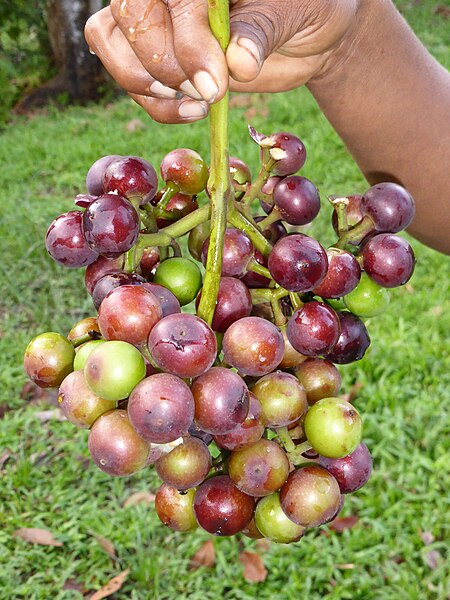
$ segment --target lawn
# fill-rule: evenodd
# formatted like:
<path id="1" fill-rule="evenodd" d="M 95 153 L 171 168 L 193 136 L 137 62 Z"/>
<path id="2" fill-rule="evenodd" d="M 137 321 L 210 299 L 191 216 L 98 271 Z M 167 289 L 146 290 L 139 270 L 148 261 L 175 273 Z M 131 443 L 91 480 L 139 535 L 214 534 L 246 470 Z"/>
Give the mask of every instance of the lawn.
<path id="1" fill-rule="evenodd" d="M 365 419 L 364 438 L 374 457 L 374 474 L 366 487 L 346 499 L 343 515 L 359 518 L 354 527 L 338 533 L 326 527 L 310 532 L 298 544 L 262 546 L 244 537 L 215 539 L 215 565 L 189 570 L 191 556 L 211 537 L 199 531 L 188 536 L 171 532 L 160 524 L 151 505 L 122 506 L 135 491 L 156 491 L 159 482 L 151 469 L 127 479 L 111 479 L 89 462 L 86 431 L 75 430 L 68 422 L 44 418 L 49 399 L 20 398 L 25 379 L 22 368 L 23 351 L 30 338 L 46 329 L 66 333 L 74 322 L 94 312 L 83 286 L 83 272 L 63 270 L 47 257 L 42 240 L 54 216 L 72 208 L 74 195 L 84 190 L 84 176 L 92 161 L 104 154 L 140 154 L 157 165 L 165 153 L 176 147 L 192 147 L 208 158 L 208 123 L 185 126 L 163 126 L 148 121 L 143 113 L 125 98 L 110 105 L 47 111 L 32 117 L 13 120 L 0 136 L 1 223 L 0 308 L 0 416 L 0 599 L 82 599 L 82 592 L 94 591 L 123 570 L 131 569 L 116 599 L 238 599 L 290 597 L 314 599 L 446 599 L 450 593 L 448 502 L 450 449 L 448 415 L 445 404 L 450 390 L 450 259 L 412 241 L 418 260 L 412 283 L 394 292 L 388 311 L 367 324 L 374 344 L 362 362 L 342 368 L 345 393 L 355 383 L 361 384 L 355 403 Z M 334 241 L 325 196 L 365 191 L 367 185 L 345 149 L 305 89 L 282 95 L 233 101 L 230 150 L 257 169 L 258 152 L 246 133 L 247 120 L 264 132 L 291 130 L 302 138 L 310 155 L 303 173 L 319 185 L 324 207 L 312 231 L 325 245 Z M 450 67 L 450 19 L 430 1 L 398 3 L 409 21 L 436 57 Z M 269 574 L 263 583 L 249 583 L 244 579 L 239 554 L 244 550 L 260 553 Z M 11 535 L 21 527 L 43 528 L 52 531 L 61 546 L 32 545 Z M 116 559 L 111 558 L 95 536 L 107 538 L 115 548 Z"/>

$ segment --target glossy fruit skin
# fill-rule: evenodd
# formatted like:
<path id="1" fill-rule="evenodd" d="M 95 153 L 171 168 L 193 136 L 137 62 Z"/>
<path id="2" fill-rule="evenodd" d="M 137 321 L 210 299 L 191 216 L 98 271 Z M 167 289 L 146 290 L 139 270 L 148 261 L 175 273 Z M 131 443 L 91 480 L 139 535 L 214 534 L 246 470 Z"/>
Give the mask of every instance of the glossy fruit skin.
<path id="1" fill-rule="evenodd" d="M 178 192 L 171 197 L 164 210 L 171 216 L 163 217 L 157 217 L 156 222 L 159 229 L 163 228 L 195 211 L 198 207 L 197 197 Z M 161 198 L 163 193 L 159 192 L 158 195 L 161 194 Z"/>
<path id="2" fill-rule="evenodd" d="M 336 479 L 342 494 L 353 493 L 365 485 L 369 479 L 372 471 L 372 459 L 369 451 L 367 447 L 364 443 L 360 443 L 352 453 L 344 457 L 335 459 L 319 456 L 319 464 L 328 470 Z"/>
<path id="3" fill-rule="evenodd" d="M 299 226 L 307 224 L 313 221 L 320 211 L 320 196 L 317 188 L 310 180 L 304 177 L 294 175 L 285 178 L 275 187 L 273 195 L 275 205 L 279 212 L 283 220 L 290 224 Z"/>
<path id="4" fill-rule="evenodd" d="M 72 268 L 86 267 L 97 259 L 98 253 L 88 245 L 83 233 L 82 225 L 83 213 L 80 211 L 70 211 L 59 216 L 52 222 L 47 231 L 45 239 L 45 243 L 47 251 L 54 260 L 65 267 Z"/>
<path id="5" fill-rule="evenodd" d="M 136 273 L 112 273 L 102 277 L 97 282 L 92 293 L 92 300 L 95 307 L 98 310 L 101 304 L 108 294 L 117 288 L 122 286 L 139 285 L 145 282 L 145 279 Z"/>
<path id="6" fill-rule="evenodd" d="M 74 371 L 84 369 L 85 364 L 92 351 L 105 342 L 105 340 L 100 339 L 98 340 L 92 340 L 88 342 L 77 348 L 73 365 Z"/>
<path id="7" fill-rule="evenodd" d="M 162 312 L 163 317 L 176 313 L 181 313 L 181 307 L 179 302 L 175 295 L 168 289 L 162 285 L 151 282 L 147 282 L 143 284 L 144 288 L 153 293 L 158 300 L 160 304 Z"/>
<path id="8" fill-rule="evenodd" d="M 315 464 L 302 467 L 291 472 L 287 481 L 281 489 L 280 494 L 280 504 L 287 517 L 299 525 L 306 527 L 316 527 L 329 521 L 338 512 L 341 501 L 341 495 L 336 479 L 325 469 Z"/>
<path id="9" fill-rule="evenodd" d="M 295 523 L 287 517 L 280 505 L 279 492 L 276 492 L 261 499 L 258 503 L 255 512 L 255 524 L 264 537 L 276 543 L 283 543 L 285 544 L 299 541 L 305 532 L 305 528 Z"/>
<path id="10" fill-rule="evenodd" d="M 101 334 L 98 325 L 97 318 L 93 317 L 87 317 L 82 319 L 75 324 L 68 333 L 67 338 L 70 341 L 76 340 L 76 339 L 89 333 L 96 333 Z"/>
<path id="11" fill-rule="evenodd" d="M 98 324 L 103 337 L 108 341 L 115 340 L 125 341 L 137 347 L 144 346 L 147 342 L 148 337 L 155 324 L 163 317 L 160 303 L 154 294 L 140 285 L 125 285 L 115 289 L 107 295 L 100 305 L 98 316 Z"/>
<path id="12" fill-rule="evenodd" d="M 333 248 L 331 248 L 327 251 L 328 263 L 328 270 L 322 282 L 313 290 L 314 294 L 327 299 L 333 299 L 340 298 L 351 292 L 357 286 L 361 276 L 361 268 L 356 258 L 349 252 Z"/>
<path id="13" fill-rule="evenodd" d="M 191 260 L 181 257 L 173 257 L 162 262 L 157 268 L 152 282 L 162 285 L 170 290 L 179 301 L 181 306 L 188 304 L 195 298 L 202 284 L 202 275 L 198 266 Z"/>
<path id="14" fill-rule="evenodd" d="M 288 338 L 294 349 L 306 356 L 318 356 L 330 352 L 338 340 L 340 329 L 338 316 L 332 308 L 323 303 L 315 301 L 311 301 L 293 313 L 288 322 L 286 332 Z"/>
<path id="15" fill-rule="evenodd" d="M 198 153 L 192 150 L 183 148 L 179 148 L 168 153 L 163 159 L 160 166 L 160 170 L 163 181 L 167 182 L 171 181 L 179 187 L 179 191 L 192 196 L 201 192 L 206 186 L 209 174 L 207 165 Z"/>
<path id="16" fill-rule="evenodd" d="M 262 193 L 266 195 L 266 199 L 260 199 L 259 202 L 261 207 L 266 214 L 270 214 L 273 207 L 273 196 L 274 190 L 276 186 L 279 182 L 283 180 L 283 177 L 275 176 L 270 176 L 262 187 L 261 189 Z"/>
<path id="17" fill-rule="evenodd" d="M 223 343 L 224 361 L 229 364 L 245 375 L 262 376 L 274 370 L 280 363 L 284 353 L 284 341 L 280 330 L 273 324 L 259 317 L 246 317 L 232 324 L 224 334 Z"/>
<path id="18" fill-rule="evenodd" d="M 130 424 L 125 410 L 116 409 L 101 415 L 94 423 L 89 434 L 88 449 L 95 464 L 103 471 L 112 476 L 126 476 L 132 474 L 146 466 L 151 446 L 139 436 Z"/>
<path id="19" fill-rule="evenodd" d="M 159 373 L 146 378 L 135 387 L 130 396 L 127 409 L 130 421 L 137 433 L 148 442 L 157 443 L 169 443 L 186 434 L 193 421 L 194 415 L 194 400 L 190 389 L 180 378 L 168 373 Z"/>
<path id="20" fill-rule="evenodd" d="M 281 220 L 278 220 L 262 230 L 264 236 L 271 244 L 275 244 L 279 239 L 287 235 L 287 230 Z M 258 216 L 254 218 L 255 223 L 259 223 L 265 218 L 262 216 Z"/>
<path id="21" fill-rule="evenodd" d="M 122 157 L 110 163 L 105 170 L 103 181 L 103 188 L 106 193 L 111 192 L 115 192 L 128 199 L 139 198 L 141 205 L 152 200 L 157 191 L 158 184 L 156 171 L 152 165 L 147 161 L 141 158 L 132 156 Z"/>
<path id="22" fill-rule="evenodd" d="M 155 502 L 155 510 L 162 523 L 173 530 L 182 532 L 191 531 L 198 527 L 193 510 L 193 503 L 196 490 L 191 489 L 181 493 L 173 486 L 163 483 L 156 493 Z"/>
<path id="23" fill-rule="evenodd" d="M 405 188 L 395 183 L 389 182 L 377 184 L 371 187 L 363 196 L 361 202 L 361 210 L 363 214 L 370 216 L 374 223 L 375 229 L 380 232 L 396 233 L 408 227 L 412 221 L 415 215 L 415 205 L 412 197 Z"/>
<path id="24" fill-rule="evenodd" d="M 223 367 L 213 367 L 194 381 L 191 388 L 195 403 L 195 422 L 200 429 L 214 435 L 227 433 L 246 420 L 249 408 L 249 395 L 247 387 L 242 378 L 234 372 Z"/>
<path id="25" fill-rule="evenodd" d="M 151 332 L 148 341 L 148 348 L 154 362 L 161 370 L 185 378 L 191 378 L 198 377 L 207 371 L 212 365 L 216 357 L 217 345 L 214 333 L 206 323 L 194 315 L 184 313 L 170 314 L 157 323 Z"/>
<path id="26" fill-rule="evenodd" d="M 348 364 L 358 360 L 362 359 L 366 351 L 370 344 L 370 339 L 366 327 L 359 317 L 349 312 L 337 312 L 340 323 L 340 332 L 338 340 L 330 352 L 325 355 L 325 358 L 336 364 Z"/>
<path id="27" fill-rule="evenodd" d="M 275 371 L 259 379 L 253 387 L 252 391 L 258 399 L 261 404 L 262 412 L 262 420 L 266 427 L 284 427 L 290 425 L 303 416 L 307 409 L 307 401 L 305 392 L 303 387 L 293 375 L 279 371 Z"/>
<path id="28" fill-rule="evenodd" d="M 24 368 L 28 377 L 41 388 L 49 388 L 59 386 L 68 374 L 73 371 L 73 364 L 75 356 L 75 352 L 73 346 L 65 337 L 58 333 L 54 332 L 47 332 L 39 335 L 32 339 L 27 346 L 24 356 Z"/>
<path id="29" fill-rule="evenodd" d="M 58 393 L 58 401 L 60 408 L 67 419 L 78 428 L 90 428 L 97 418 L 103 414 L 115 408 L 117 404 L 115 401 L 106 400 L 99 397 L 90 389 L 85 380 L 83 371 L 77 370 L 69 374 L 61 384 Z"/>
<path id="30" fill-rule="evenodd" d="M 225 232 L 222 265 L 222 277 L 242 277 L 246 272 L 246 268 L 254 253 L 254 249 L 250 240 L 244 232 L 234 228 L 227 228 Z M 202 245 L 201 260 L 205 266 L 209 247 L 209 236 Z"/>
<path id="31" fill-rule="evenodd" d="M 335 397 L 339 392 L 341 387 L 342 379 L 341 375 L 335 365 L 326 359 L 318 358 L 309 358 L 297 366 L 293 372 L 302 385 L 306 393 L 308 402 L 311 406 L 323 398 L 328 397 Z"/>
<path id="32" fill-rule="evenodd" d="M 221 277 L 218 294 L 212 324 L 212 329 L 217 332 L 224 333 L 231 324 L 240 319 L 250 315 L 252 308 L 252 302 L 250 294 L 245 284 L 240 279 L 229 277 Z M 196 300 L 196 306 L 198 309 L 202 293 L 200 290 Z"/>
<path id="33" fill-rule="evenodd" d="M 287 331 L 286 333 L 287 325 L 280 327 L 283 336 L 285 347 L 283 357 L 279 365 L 280 369 L 291 369 L 295 367 L 305 361 L 308 357 L 300 353 L 294 349 L 287 336 Z"/>
<path id="34" fill-rule="evenodd" d="M 115 194 L 105 194 L 96 199 L 85 211 L 83 215 L 83 231 L 87 242 L 97 253 L 108 256 L 115 256 L 129 250 L 136 242 L 139 232 L 139 219 L 136 211 L 132 205 L 127 199 Z"/>
<path id="35" fill-rule="evenodd" d="M 271 171 L 272 175 L 281 176 L 291 175 L 301 169 L 306 160 L 306 148 L 299 138 L 287 132 L 279 132 L 271 135 L 270 138 L 275 142 L 274 146 L 285 151 L 287 154 L 286 158 L 277 161 Z"/>
<path id="36" fill-rule="evenodd" d="M 286 454 L 276 442 L 262 438 L 253 445 L 233 452 L 228 461 L 228 474 L 238 489 L 251 496 L 260 497 L 266 496 L 281 488 L 289 474 L 289 462 Z"/>
<path id="37" fill-rule="evenodd" d="M 246 192 L 242 190 L 236 189 L 236 184 L 241 185 L 251 182 L 251 172 L 247 164 L 243 161 L 237 157 L 229 156 L 229 167 L 232 184 L 234 188 L 234 195 L 236 200 L 240 200 Z"/>
<path id="38" fill-rule="evenodd" d="M 173 486 L 178 490 L 186 490 L 195 487 L 204 481 L 211 467 L 212 462 L 211 455 L 207 446 L 204 442 L 195 437 L 190 437 L 181 444 L 176 447 L 170 452 L 162 456 L 156 461 L 155 466 L 156 471 L 161 479 L 166 483 Z"/>
<path id="39" fill-rule="evenodd" d="M 104 193 L 103 182 L 104 173 L 109 165 L 116 160 L 122 158 L 120 155 L 108 155 L 102 157 L 94 162 L 88 171 L 86 177 L 86 184 L 88 193 L 95 196 L 99 196 Z"/>
<path id="40" fill-rule="evenodd" d="M 221 536 L 231 536 L 245 528 L 252 519 L 255 503 L 252 497 L 240 491 L 232 482 L 228 476 L 216 476 L 206 481 L 198 488 L 194 500 L 194 511 L 197 522 L 203 529 L 214 535 Z"/>
<path id="41" fill-rule="evenodd" d="M 85 286 L 89 294 L 91 297 L 96 283 L 103 277 L 109 274 L 123 272 L 123 268 L 124 258 L 122 254 L 120 256 L 109 258 L 105 256 L 100 256 L 92 263 L 88 266 L 85 272 Z"/>
<path id="42" fill-rule="evenodd" d="M 122 341 L 109 341 L 98 346 L 89 356 L 84 367 L 84 374 L 89 387 L 99 396 L 108 400 L 121 400 L 127 398 L 133 389 L 146 375 L 146 369 L 144 359 L 138 350 L 130 344 Z"/>
<path id="43" fill-rule="evenodd" d="M 151 281 L 153 277 L 154 271 L 160 261 L 160 255 L 158 247 L 151 247 L 145 249 L 143 253 L 139 264 L 139 268 L 142 275 L 145 279 Z"/>
<path id="44" fill-rule="evenodd" d="M 340 398 L 324 398 L 315 403 L 308 411 L 304 420 L 304 429 L 308 440 L 314 449 L 323 456 L 329 458 L 340 458 L 346 456 L 354 451 L 361 441 L 362 429 L 362 422 L 359 414 L 353 405 Z"/>
<path id="45" fill-rule="evenodd" d="M 236 426 L 228 433 L 220 435 L 214 435 L 214 440 L 219 447 L 230 451 L 237 450 L 250 446 L 260 440 L 264 432 L 265 428 L 262 422 L 262 410 L 260 402 L 252 392 L 249 392 L 249 408 L 248 413 L 244 421 Z"/>
<path id="46" fill-rule="evenodd" d="M 372 280 L 382 287 L 391 288 L 397 287 L 403 285 L 409 280 L 413 273 L 415 264 L 415 258 L 414 253 L 410 245 L 406 240 L 395 235 L 387 234 L 379 234 L 374 237 L 365 245 L 362 253 L 364 269 Z"/>
<path id="47" fill-rule="evenodd" d="M 327 254 L 322 246 L 315 240 L 304 234 L 291 234 L 280 239 L 273 248 L 268 259 L 268 268 L 274 280 L 281 286 L 290 291 L 301 292 L 310 291 L 320 284 L 326 274 L 328 266 Z"/>
<path id="48" fill-rule="evenodd" d="M 240 280 L 244 283 L 247 288 L 264 288 L 268 287 L 270 283 L 270 279 L 254 272 L 249 269 L 244 276 Z M 259 251 L 255 249 L 253 256 L 253 260 L 263 266 L 267 266 L 267 261 Z"/>
<path id="49" fill-rule="evenodd" d="M 343 298 L 346 307 L 354 314 L 360 317 L 367 318 L 373 317 L 382 313 L 387 308 L 390 299 L 388 290 L 380 286 L 367 275 L 367 273 L 363 272 L 359 283 L 355 289 Z"/>

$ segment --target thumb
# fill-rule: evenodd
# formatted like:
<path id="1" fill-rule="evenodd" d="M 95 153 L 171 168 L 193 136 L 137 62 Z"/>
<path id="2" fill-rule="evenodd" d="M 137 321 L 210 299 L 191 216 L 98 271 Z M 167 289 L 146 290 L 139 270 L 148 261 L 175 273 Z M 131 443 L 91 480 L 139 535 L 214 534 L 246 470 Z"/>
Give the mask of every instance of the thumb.
<path id="1" fill-rule="evenodd" d="M 230 20 L 231 38 L 226 55 L 227 61 L 231 76 L 238 81 L 244 82 L 251 81 L 257 77 L 266 58 L 289 39 L 294 36 L 298 29 L 299 24 L 297 18 L 292 18 L 292 1 L 282 0 L 235 0 L 230 7 Z"/>

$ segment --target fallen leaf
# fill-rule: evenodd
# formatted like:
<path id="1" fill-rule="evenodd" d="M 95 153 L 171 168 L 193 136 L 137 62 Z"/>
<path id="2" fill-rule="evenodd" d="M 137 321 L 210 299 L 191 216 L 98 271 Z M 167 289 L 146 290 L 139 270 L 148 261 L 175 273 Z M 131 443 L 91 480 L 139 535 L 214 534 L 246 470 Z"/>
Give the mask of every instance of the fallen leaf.
<path id="1" fill-rule="evenodd" d="M 34 414 L 42 424 L 52 420 L 63 421 L 67 420 L 63 414 L 60 409 L 50 409 L 52 410 L 38 411 Z"/>
<path id="2" fill-rule="evenodd" d="M 127 131 L 132 133 L 137 130 L 142 129 L 145 127 L 144 123 L 139 119 L 136 118 L 131 120 L 127 123 L 125 127 Z"/>
<path id="3" fill-rule="evenodd" d="M 129 569 L 127 569 L 111 579 L 106 585 L 101 588 L 91 596 L 90 595 L 90 600 L 101 600 L 120 590 L 128 576 Z"/>
<path id="4" fill-rule="evenodd" d="M 41 545 L 52 546 L 58 547 L 63 546 L 62 542 L 55 539 L 53 533 L 47 530 L 38 528 L 20 528 L 13 532 L 12 536 L 20 538 L 30 543 Z"/>
<path id="5" fill-rule="evenodd" d="M 268 572 L 264 565 L 263 561 L 260 555 L 252 552 L 245 551 L 239 554 L 239 559 L 244 567 L 243 572 L 243 576 L 246 581 L 251 583 L 256 582 L 262 582 L 266 579 Z"/>
<path id="6" fill-rule="evenodd" d="M 265 552 L 269 550 L 272 544 L 270 540 L 266 538 L 260 538 L 262 539 L 257 539 L 255 543 L 256 547 L 262 552 Z"/>
<path id="7" fill-rule="evenodd" d="M 439 317 L 443 314 L 444 310 L 442 306 L 441 305 L 437 305 L 433 307 L 429 310 L 429 311 L 432 316 Z"/>
<path id="8" fill-rule="evenodd" d="M 153 503 L 155 499 L 155 494 L 147 491 L 142 491 L 140 492 L 136 492 L 132 494 L 124 501 L 123 506 L 124 507 L 136 506 L 138 504 L 143 503 L 148 505 Z"/>
<path id="9" fill-rule="evenodd" d="M 85 587 L 80 583 L 79 583 L 74 579 L 70 578 L 68 579 L 67 579 L 63 585 L 63 589 L 66 590 L 72 590 L 80 592 L 83 595 L 86 591 Z"/>
<path id="10" fill-rule="evenodd" d="M 12 455 L 11 451 L 7 448 L 6 448 L 0 457 L 0 472 L 3 468 L 3 467 L 8 460 L 12 457 Z"/>
<path id="11" fill-rule="evenodd" d="M 338 564 L 334 565 L 335 567 L 335 568 L 343 570 L 351 570 L 355 568 L 355 564 L 350 563 L 347 563 L 343 564 Z"/>
<path id="12" fill-rule="evenodd" d="M 215 552 L 213 540 L 206 541 L 194 555 L 190 561 L 189 570 L 195 570 L 203 566 L 208 567 L 212 567 L 215 563 Z"/>
<path id="13" fill-rule="evenodd" d="M 442 5 L 438 5 L 434 10 L 434 13 L 441 16 L 445 18 L 450 18 L 450 8 Z"/>
<path id="14" fill-rule="evenodd" d="M 1 403 L 0 406 L 0 419 L 3 419 L 6 413 L 10 411 L 11 409 L 11 407 L 6 403 Z"/>
<path id="15" fill-rule="evenodd" d="M 359 522 L 359 517 L 353 515 L 345 517 L 339 517 L 330 522 L 328 528 L 341 534 L 344 530 L 351 529 Z"/>
<path id="16" fill-rule="evenodd" d="M 94 535 L 94 536 L 98 543 L 103 549 L 113 560 L 117 560 L 117 555 L 114 546 L 110 540 L 102 536 L 95 534 Z"/>
<path id="17" fill-rule="evenodd" d="M 341 398 L 350 403 L 351 403 L 355 400 L 359 393 L 359 392 L 363 387 L 363 383 L 361 382 L 355 382 L 351 387 L 348 393 L 342 395 Z"/>
<path id="18" fill-rule="evenodd" d="M 432 570 L 433 570 L 437 569 L 441 562 L 442 558 L 441 554 L 436 550 L 432 550 L 430 551 L 424 555 L 424 560 L 427 566 Z"/>
<path id="19" fill-rule="evenodd" d="M 420 528 L 418 531 L 421 538 L 425 546 L 427 546 L 431 544 L 435 539 L 432 533 L 428 531 L 422 531 Z"/>
<path id="20" fill-rule="evenodd" d="M 404 285 L 404 289 L 409 293 L 411 294 L 415 293 L 415 289 L 413 287 L 410 283 L 408 283 Z"/>

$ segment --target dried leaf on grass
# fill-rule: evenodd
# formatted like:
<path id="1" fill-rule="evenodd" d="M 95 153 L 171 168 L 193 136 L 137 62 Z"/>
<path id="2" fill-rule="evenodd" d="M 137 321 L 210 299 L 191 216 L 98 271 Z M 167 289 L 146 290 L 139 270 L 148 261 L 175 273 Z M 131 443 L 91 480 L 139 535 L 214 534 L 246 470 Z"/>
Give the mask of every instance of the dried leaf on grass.
<path id="1" fill-rule="evenodd" d="M 328 524 L 330 529 L 339 533 L 342 533 L 344 530 L 351 529 L 359 522 L 359 518 L 354 515 L 344 517 L 339 517 L 335 519 Z"/>
<path id="2" fill-rule="evenodd" d="M 101 600 L 111 595 L 121 589 L 129 573 L 129 569 L 127 569 L 116 576 L 111 579 L 106 585 L 101 588 L 91 596 L 89 600 Z"/>
<path id="3" fill-rule="evenodd" d="M 208 567 L 212 567 L 215 563 L 215 550 L 213 540 L 209 540 L 204 543 L 194 555 L 191 559 L 189 567 L 189 570 L 195 570 L 203 566 Z"/>
<path id="4" fill-rule="evenodd" d="M 55 539 L 53 533 L 47 530 L 38 528 L 20 528 L 13 532 L 12 536 L 20 538 L 27 542 L 40 545 L 53 546 L 57 547 L 64 546 L 62 542 Z"/>
<path id="5" fill-rule="evenodd" d="M 443 559 L 442 555 L 436 550 L 431 550 L 424 555 L 424 560 L 427 566 L 432 570 L 433 570 L 437 569 L 440 565 Z"/>
<path id="6" fill-rule="evenodd" d="M 0 458 L 0 472 L 1 472 L 6 462 L 12 457 L 13 457 L 13 454 L 10 449 L 6 448 L 5 449 L 1 455 Z"/>
<path id="7" fill-rule="evenodd" d="M 268 572 L 264 565 L 263 561 L 260 555 L 252 552 L 245 551 L 239 554 L 239 561 L 244 565 L 243 573 L 244 579 L 248 582 L 252 583 L 257 582 L 262 582 L 266 579 Z"/>
<path id="8" fill-rule="evenodd" d="M 271 547 L 272 543 L 269 539 L 265 538 L 261 538 L 256 540 L 255 544 L 257 548 L 260 552 L 264 552 L 268 551 Z"/>
<path id="9" fill-rule="evenodd" d="M 110 540 L 102 536 L 95 534 L 94 535 L 94 536 L 98 543 L 102 548 L 113 560 L 117 560 L 117 556 L 116 551 L 114 546 Z"/>
<path id="10" fill-rule="evenodd" d="M 38 411 L 34 414 L 42 424 L 52 420 L 61 421 L 66 421 L 66 417 L 63 414 L 60 409 L 50 409 L 52 410 Z"/>
<path id="11" fill-rule="evenodd" d="M 131 120 L 125 125 L 125 129 L 129 132 L 132 133 L 137 130 L 139 130 L 145 128 L 144 124 L 141 120 L 136 118 Z"/>
<path id="12" fill-rule="evenodd" d="M 68 578 L 63 585 L 63 589 L 66 590 L 72 590 L 77 591 L 84 595 L 86 591 L 85 587 L 80 583 L 78 583 L 75 579 L 71 578 Z"/>
<path id="13" fill-rule="evenodd" d="M 134 506 L 138 504 L 143 503 L 148 505 L 153 503 L 155 499 L 155 494 L 148 491 L 142 491 L 140 492 L 136 492 L 130 495 L 123 503 L 123 507 L 127 507 Z"/>
<path id="14" fill-rule="evenodd" d="M 43 402 L 51 404 L 57 405 L 58 390 L 54 388 L 41 388 L 31 381 L 27 381 L 23 386 L 20 393 L 20 398 L 28 402 L 29 404 L 34 405 Z"/>
<path id="15" fill-rule="evenodd" d="M 0 419 L 3 419 L 6 413 L 13 409 L 6 403 L 1 403 L 0 406 Z"/>
<path id="16" fill-rule="evenodd" d="M 435 538 L 431 532 L 427 531 L 422 531 L 420 528 L 418 531 L 421 538 L 425 546 L 427 546 L 434 542 Z"/>
<path id="17" fill-rule="evenodd" d="M 447 7 L 443 5 L 439 5 L 434 9 L 434 13 L 441 16 L 445 18 L 450 18 L 450 7 Z"/>

